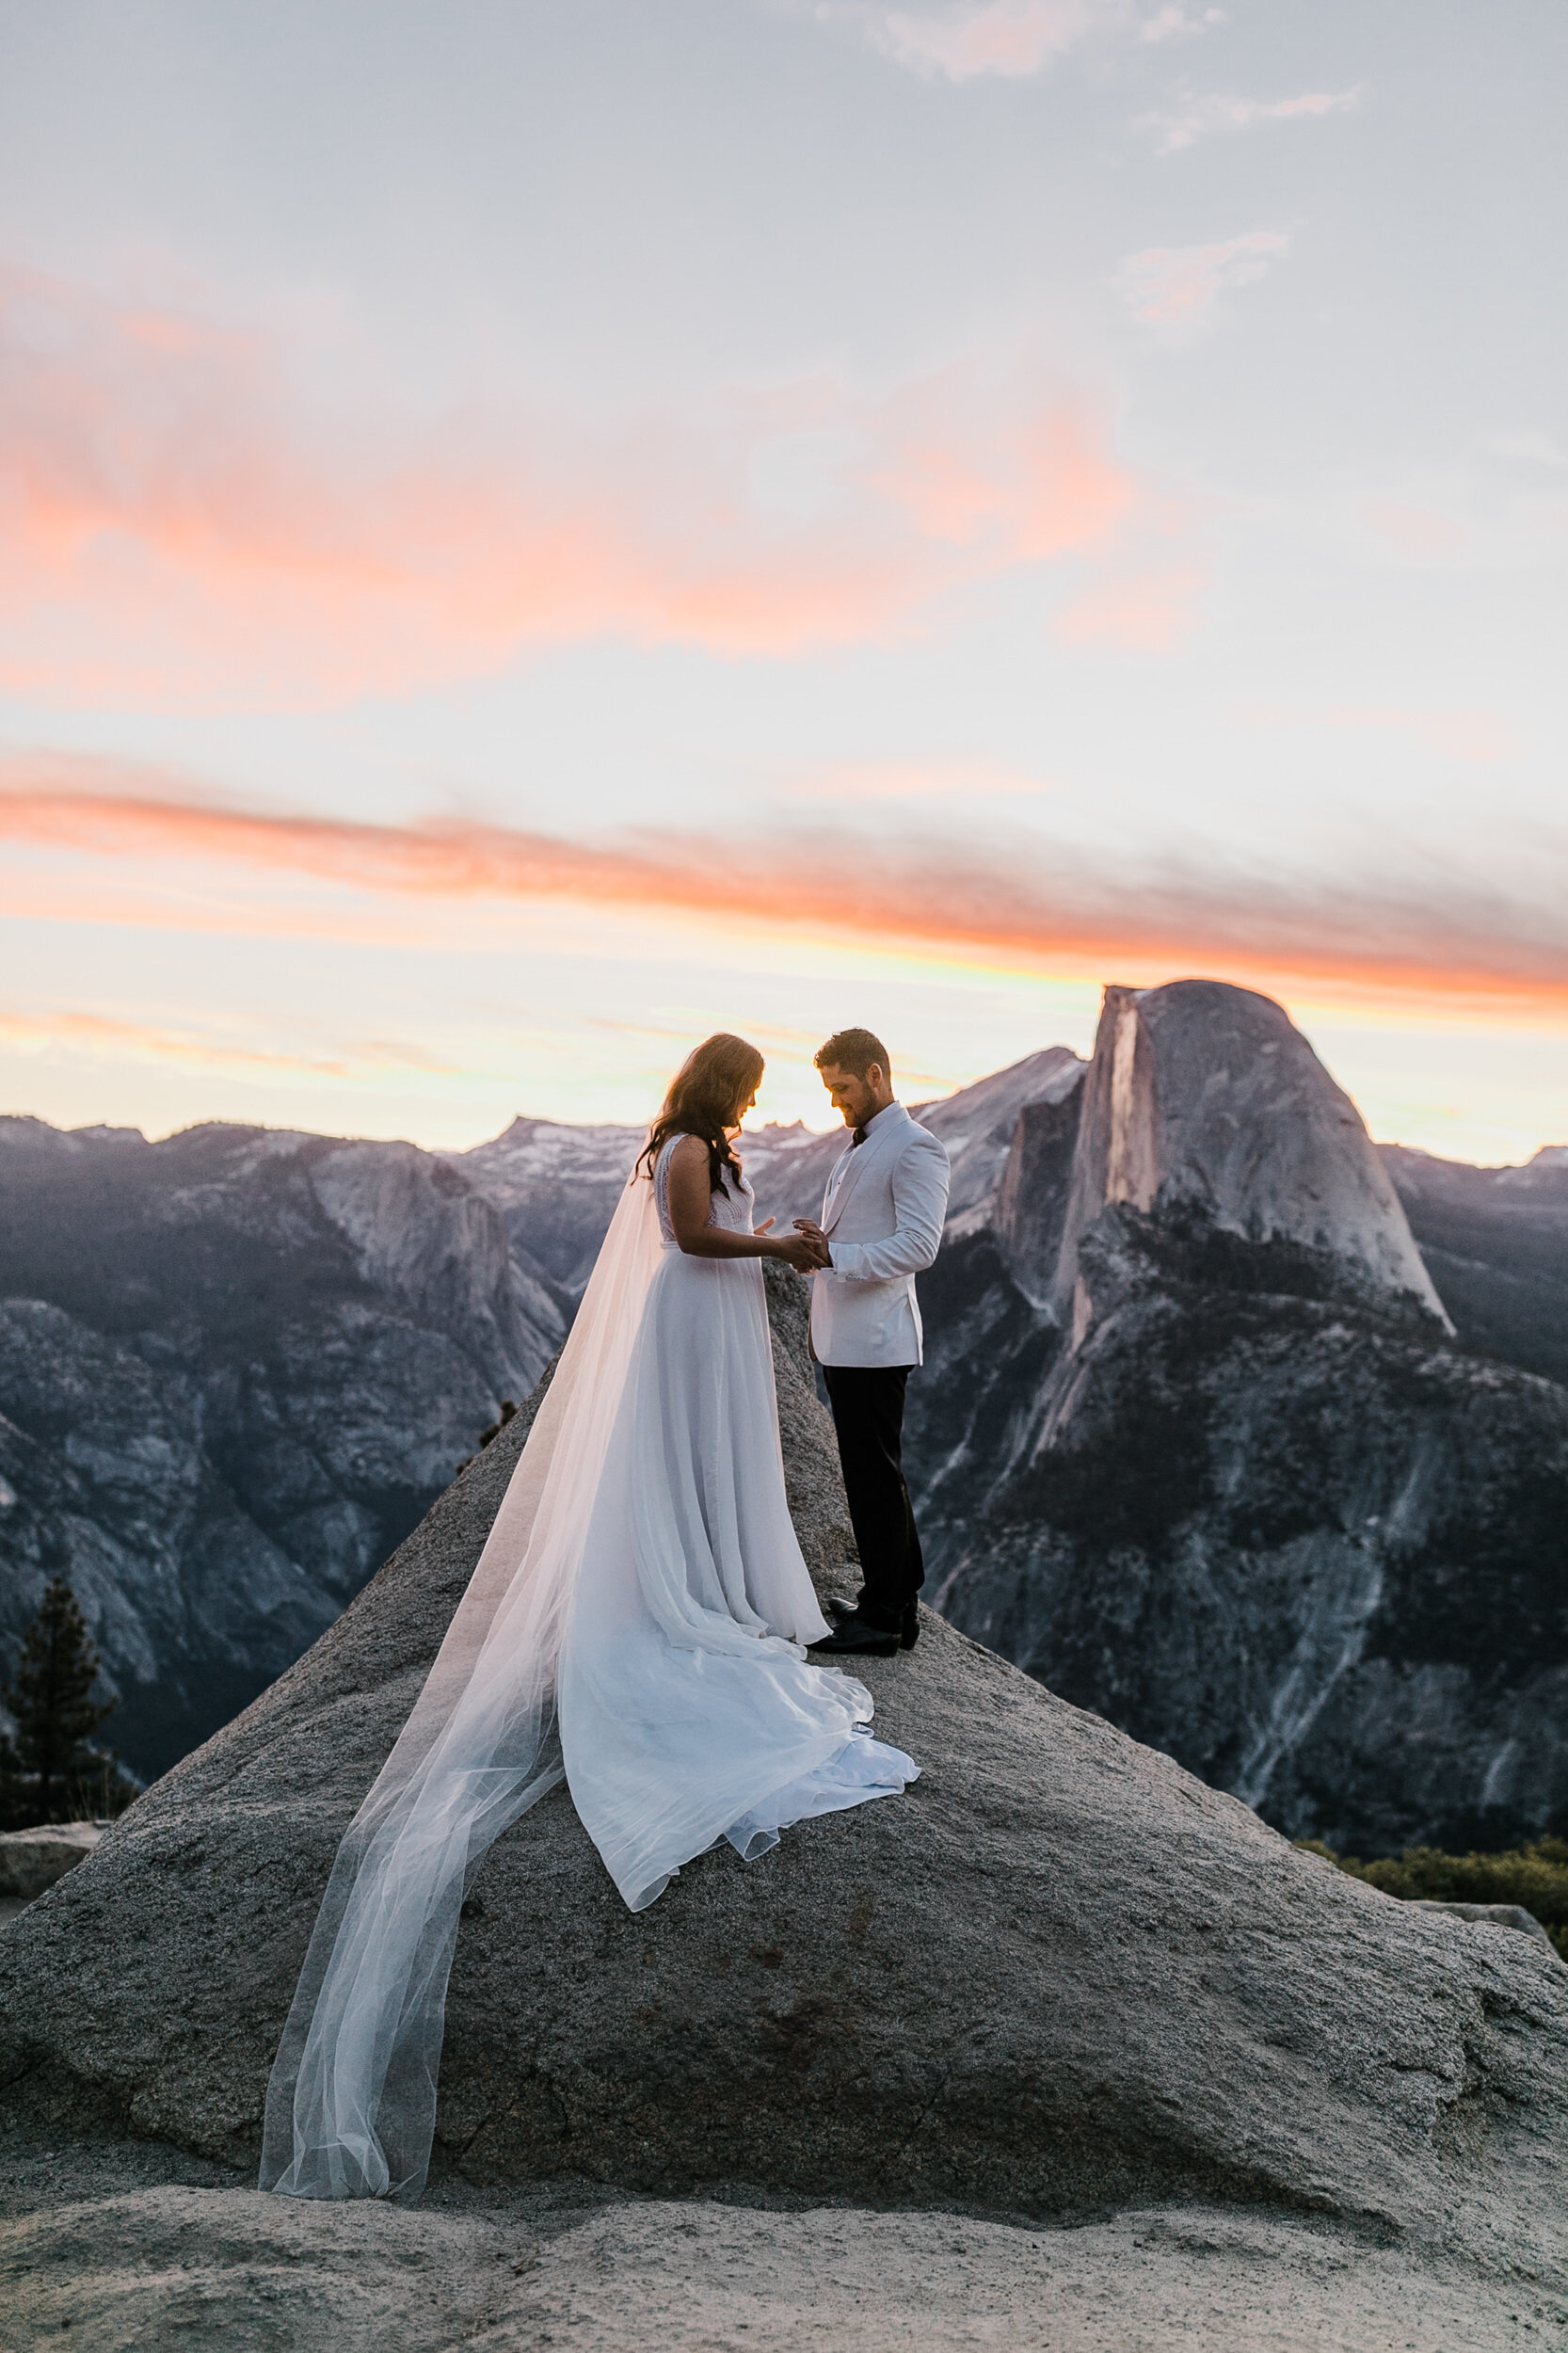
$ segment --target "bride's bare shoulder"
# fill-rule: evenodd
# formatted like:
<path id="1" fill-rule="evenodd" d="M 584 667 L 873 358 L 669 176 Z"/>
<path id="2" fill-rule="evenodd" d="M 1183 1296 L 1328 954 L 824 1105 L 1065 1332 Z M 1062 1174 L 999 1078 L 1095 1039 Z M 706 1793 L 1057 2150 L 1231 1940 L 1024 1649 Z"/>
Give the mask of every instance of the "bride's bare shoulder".
<path id="1" fill-rule="evenodd" d="M 671 1167 L 701 1164 L 705 1168 L 708 1161 L 708 1147 L 702 1138 L 689 1132 L 680 1136 L 671 1152 Z"/>

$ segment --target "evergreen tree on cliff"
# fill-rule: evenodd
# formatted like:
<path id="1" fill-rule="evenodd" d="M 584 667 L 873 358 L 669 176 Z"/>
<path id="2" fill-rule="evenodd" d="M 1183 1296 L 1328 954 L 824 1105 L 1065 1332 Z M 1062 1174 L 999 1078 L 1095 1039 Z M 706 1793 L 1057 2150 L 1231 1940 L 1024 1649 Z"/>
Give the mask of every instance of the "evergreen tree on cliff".
<path id="1" fill-rule="evenodd" d="M 67 1815 L 74 1785 L 104 1775 L 105 1758 L 86 1746 L 118 1703 L 94 1701 L 91 1694 L 101 1665 L 71 1586 L 56 1575 L 46 1589 L 40 1609 L 27 1630 L 14 1682 L 3 1695 L 17 1722 L 14 1764 L 33 1779 L 23 1801 L 32 1819 L 44 1823 Z"/>

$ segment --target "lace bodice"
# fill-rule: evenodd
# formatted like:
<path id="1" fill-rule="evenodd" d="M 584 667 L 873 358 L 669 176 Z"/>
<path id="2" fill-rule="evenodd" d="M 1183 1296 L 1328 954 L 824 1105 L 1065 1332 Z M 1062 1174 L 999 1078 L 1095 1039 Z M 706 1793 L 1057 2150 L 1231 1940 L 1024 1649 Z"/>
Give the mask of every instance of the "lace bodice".
<path id="1" fill-rule="evenodd" d="M 743 1176 L 737 1192 L 733 1176 L 726 1170 L 722 1189 L 712 1194 L 708 1224 L 748 1234 L 753 1226 L 754 1194 L 749 1183 Z M 654 1171 L 655 1198 L 663 1245 L 665 1250 L 679 1249 L 670 1218 L 668 1200 L 668 1173 L 671 1157 L 681 1137 L 678 1134 L 667 1139 L 659 1153 Z"/>

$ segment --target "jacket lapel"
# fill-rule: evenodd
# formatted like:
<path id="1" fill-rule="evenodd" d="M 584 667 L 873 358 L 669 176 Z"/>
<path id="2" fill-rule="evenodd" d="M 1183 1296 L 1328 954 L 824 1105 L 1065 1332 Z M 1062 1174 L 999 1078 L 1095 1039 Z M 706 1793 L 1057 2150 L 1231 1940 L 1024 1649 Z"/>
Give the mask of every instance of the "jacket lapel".
<path id="1" fill-rule="evenodd" d="M 858 1146 L 849 1146 L 835 1166 L 824 1205 L 822 1225 L 824 1234 L 833 1231 L 867 1166 L 879 1159 L 888 1138 L 902 1133 L 903 1122 L 888 1120 L 886 1125 Z"/>
<path id="2" fill-rule="evenodd" d="M 866 1146 L 853 1147 L 847 1149 L 834 1169 L 824 1202 L 822 1222 L 824 1232 L 831 1233 L 848 1198 L 854 1192 L 860 1171 L 857 1164 L 864 1156 Z"/>

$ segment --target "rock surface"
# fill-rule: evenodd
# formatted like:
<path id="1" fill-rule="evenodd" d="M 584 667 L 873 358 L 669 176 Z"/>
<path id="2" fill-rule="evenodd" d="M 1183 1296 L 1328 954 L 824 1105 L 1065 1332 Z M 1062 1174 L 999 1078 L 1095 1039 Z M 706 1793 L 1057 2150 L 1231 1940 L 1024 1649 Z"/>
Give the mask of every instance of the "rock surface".
<path id="1" fill-rule="evenodd" d="M 1447 1913 L 1474 1926 L 1496 1927 L 1530 1936 L 1557 1957 L 1556 1949 L 1541 1922 L 1524 1906 L 1508 1903 L 1476 1903 L 1454 1899 L 1412 1898 L 1420 1908 Z"/>
<path id="2" fill-rule="evenodd" d="M 1038 2229 L 952 2212 L 904 2213 L 775 2201 L 739 2191 L 720 2201 L 629 2199 L 575 2183 L 549 2192 L 435 2198 L 416 2214 L 381 2205 L 303 2209 L 247 2188 L 138 2176 L 72 2153 L 4 2170 L 0 2297 L 11 2353 L 69 2343 L 94 2353 L 192 2344 L 250 2353 L 451 2353 L 459 2345 L 505 2353 L 567 2343 L 585 2353 L 727 2353 L 743 2345 L 778 2353 L 971 2353 L 978 2345 L 1034 2353 L 1496 2353 L 1550 2344 L 1568 2321 L 1562 2292 L 1422 2261 L 1326 2224 L 1230 2207 L 1135 2209 L 1069 2228 Z"/>
<path id="3" fill-rule="evenodd" d="M 515 2187 L 571 2174 L 664 2197 L 729 2181 L 813 2200 L 1084 2220 L 1097 2211 L 1221 2205 L 1323 2227 L 1543 2286 L 1560 2276 L 1568 2094 L 1568 1978 L 1532 1942 L 1404 1907 L 1290 1847 L 1239 1804 L 928 1617 L 915 1653 L 868 1664 L 881 1728 L 926 1769 L 904 1797 L 800 1826 L 753 1866 L 721 1847 L 686 1869 L 649 1913 L 627 1914 L 561 1790 L 497 1843 L 470 1901 L 451 1986 L 434 2183 Z M 469 1469 L 306 1659 L 132 1808 L 90 1858 L 0 1933 L 0 2113 L 8 2130 L 67 2135 L 94 2121 L 239 2165 L 254 2161 L 266 2072 L 336 1841 L 403 1719 L 478 1551 L 523 1434 L 522 1416 Z M 835 1463 L 801 1354 L 801 1295 L 780 1277 L 772 1289 L 792 1501 L 817 1577 L 838 1582 L 847 1546 Z"/>
<path id="4" fill-rule="evenodd" d="M 101 1841 L 104 1827 L 91 1820 L 35 1827 L 0 1834 L 0 1897 L 26 1900 L 36 1897 L 90 1854 Z"/>

